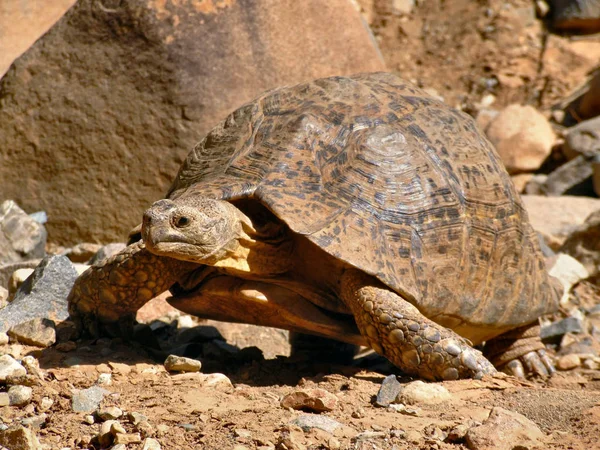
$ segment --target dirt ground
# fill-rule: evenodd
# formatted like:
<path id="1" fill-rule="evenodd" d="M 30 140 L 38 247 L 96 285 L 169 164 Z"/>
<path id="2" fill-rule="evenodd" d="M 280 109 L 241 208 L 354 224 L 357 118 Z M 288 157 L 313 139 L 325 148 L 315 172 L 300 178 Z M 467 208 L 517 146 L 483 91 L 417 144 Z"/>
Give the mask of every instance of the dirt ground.
<path id="1" fill-rule="evenodd" d="M 112 373 L 112 383 L 103 387 L 109 391 L 101 406 L 117 406 L 126 412 L 144 413 L 152 429 L 146 432 L 158 440 L 163 449 L 376 449 L 466 449 L 465 439 L 443 440 L 454 427 L 484 421 L 494 405 L 521 413 L 536 423 L 547 436 L 548 443 L 539 448 L 585 450 L 600 449 L 600 372 L 581 368 L 559 373 L 548 380 L 519 381 L 512 378 L 490 378 L 440 383 L 450 391 L 452 399 L 440 405 L 419 405 L 413 415 L 374 406 L 373 400 L 384 377 L 393 369 L 372 356 L 355 365 L 321 362 L 303 357 L 290 358 L 285 332 L 238 325 L 222 325 L 219 330 L 229 343 L 240 347 L 257 346 L 263 351 L 264 360 L 249 350 L 246 358 L 204 362 L 202 373 L 225 373 L 234 386 L 206 386 L 196 374 L 170 375 L 163 367 L 161 357 L 136 344 L 125 344 L 120 340 L 79 341 L 75 350 L 22 348 L 23 353 L 36 356 L 47 375 L 43 384 L 33 386 L 33 404 L 25 408 L 0 407 L 0 416 L 5 423 L 40 414 L 43 396 L 54 401 L 37 436 L 49 448 L 96 448 L 89 441 L 100 430 L 100 423 L 88 424 L 84 413 L 71 410 L 71 398 L 75 389 L 85 389 L 95 384 L 101 373 Z M 444 97 L 447 103 L 475 113 L 486 95 L 494 95 L 494 109 L 515 102 L 530 104 L 547 113 L 583 83 L 600 59 L 600 38 L 570 38 L 548 33 L 535 14 L 533 2 L 524 0 L 419 0 L 411 15 L 395 14 L 390 0 L 360 0 L 390 69 Z M 317 429 L 304 431 L 289 422 L 306 413 L 281 407 L 279 398 L 295 389 L 319 387 L 337 395 L 338 402 L 333 411 L 322 414 L 343 424 L 333 434 Z M 125 419 L 119 420 L 129 434 L 137 430 Z M 130 443 L 126 448 L 141 449 L 142 443 Z"/>

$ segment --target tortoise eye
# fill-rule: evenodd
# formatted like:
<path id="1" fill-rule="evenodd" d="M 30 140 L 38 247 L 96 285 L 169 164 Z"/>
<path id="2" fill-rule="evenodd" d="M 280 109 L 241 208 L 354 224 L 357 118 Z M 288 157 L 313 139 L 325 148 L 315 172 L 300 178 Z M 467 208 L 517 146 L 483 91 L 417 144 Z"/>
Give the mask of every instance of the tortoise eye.
<path id="1" fill-rule="evenodd" d="M 186 227 L 190 223 L 190 219 L 184 216 L 180 216 L 175 219 L 174 222 L 175 227 L 180 228 Z"/>

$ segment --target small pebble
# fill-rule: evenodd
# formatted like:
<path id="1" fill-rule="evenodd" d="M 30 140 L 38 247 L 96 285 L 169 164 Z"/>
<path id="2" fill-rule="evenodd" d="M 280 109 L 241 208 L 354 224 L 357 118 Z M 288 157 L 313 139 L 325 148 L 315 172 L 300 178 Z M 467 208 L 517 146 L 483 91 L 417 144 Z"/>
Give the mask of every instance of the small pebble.
<path id="1" fill-rule="evenodd" d="M 164 362 L 164 366 L 167 371 L 172 372 L 196 372 L 200 371 L 201 367 L 201 362 L 197 360 L 190 358 L 174 355 L 169 355 Z"/>
<path id="2" fill-rule="evenodd" d="M 9 343 L 9 337 L 6 333 L 2 332 L 0 332 L 0 345 L 5 345 Z"/>
<path id="3" fill-rule="evenodd" d="M 95 419 L 93 415 L 85 415 L 83 421 L 88 424 L 91 425 L 92 425 L 95 423 Z"/>
<path id="4" fill-rule="evenodd" d="M 152 426 L 149 422 L 145 421 L 143 421 L 138 423 L 138 424 L 134 426 L 135 431 L 140 432 L 141 436 L 145 438 L 154 436 L 155 432 L 154 428 Z"/>
<path id="5" fill-rule="evenodd" d="M 557 369 L 565 371 L 567 370 L 571 370 L 580 366 L 581 362 L 579 355 L 575 354 L 570 354 L 559 357 L 556 363 Z"/>
<path id="6" fill-rule="evenodd" d="M 426 383 L 420 380 L 405 384 L 397 398 L 398 402 L 410 405 L 419 404 L 438 404 L 450 400 L 452 397 L 448 390 L 442 385 L 433 383 Z"/>
<path id="7" fill-rule="evenodd" d="M 112 374 L 110 373 L 101 373 L 98 377 L 97 381 L 96 382 L 97 385 L 111 385 L 112 383 Z"/>
<path id="8" fill-rule="evenodd" d="M 48 416 L 48 415 L 44 413 L 42 414 L 33 416 L 22 419 L 21 422 L 22 425 L 25 426 L 32 428 L 40 428 L 46 423 Z"/>
<path id="9" fill-rule="evenodd" d="M 4 447 L 11 450 L 36 450 L 42 448 L 35 433 L 29 428 L 19 425 L 11 426 L 0 432 L 0 448 Z"/>
<path id="10" fill-rule="evenodd" d="M 122 434 L 126 434 L 126 430 L 120 422 L 115 420 L 110 420 L 111 424 L 110 431 L 113 435 Z"/>
<path id="11" fill-rule="evenodd" d="M 304 410 L 318 412 L 332 411 L 337 404 L 338 400 L 336 396 L 323 389 L 317 388 L 316 389 L 298 390 L 284 396 L 280 403 L 283 408 L 290 408 L 298 410 Z"/>
<path id="12" fill-rule="evenodd" d="M 161 446 L 159 442 L 155 439 L 150 438 L 146 438 L 143 443 L 143 445 L 142 450 L 161 450 Z"/>
<path id="13" fill-rule="evenodd" d="M 250 431 L 243 429 L 234 429 L 233 432 L 235 437 L 238 438 L 246 439 L 250 439 L 252 438 L 252 434 Z"/>
<path id="14" fill-rule="evenodd" d="M 44 377 L 42 370 L 40 368 L 38 360 L 32 356 L 29 355 L 22 358 L 21 363 L 26 370 L 28 374 L 33 376 L 38 379 L 43 379 Z"/>
<path id="15" fill-rule="evenodd" d="M 142 441 L 141 437 L 139 433 L 117 433 L 115 436 L 114 443 L 117 444 L 132 444 L 141 443 Z"/>
<path id="16" fill-rule="evenodd" d="M 382 407 L 386 407 L 392 403 L 397 397 L 401 390 L 401 385 L 398 381 L 396 375 L 393 374 L 386 377 L 383 381 L 377 394 L 375 405 Z"/>
<path id="17" fill-rule="evenodd" d="M 10 355 L 4 355 L 0 357 L 0 383 L 6 382 L 7 378 L 12 378 L 24 376 L 27 374 L 26 369 L 20 364 Z"/>
<path id="18" fill-rule="evenodd" d="M 127 414 L 127 418 L 134 426 L 140 423 L 141 422 L 148 421 L 148 418 L 144 415 L 138 412 L 131 412 Z"/>
<path id="19" fill-rule="evenodd" d="M 299 427 L 304 431 L 309 431 L 314 428 L 322 430 L 327 432 L 333 434 L 335 430 L 343 426 L 342 424 L 326 416 L 317 415 L 309 414 L 304 414 L 299 416 L 290 423 Z"/>
<path id="20" fill-rule="evenodd" d="M 9 400 L 11 406 L 22 406 L 27 405 L 31 401 L 32 395 L 32 388 L 27 386 L 16 385 L 10 387 L 8 391 Z"/>
<path id="21" fill-rule="evenodd" d="M 98 386 L 92 386 L 91 388 L 76 391 L 72 397 L 72 409 L 76 412 L 92 412 L 97 409 L 104 396 L 110 393 L 110 392 Z"/>
<path id="22" fill-rule="evenodd" d="M 96 415 L 103 421 L 108 420 L 113 420 L 117 419 L 123 415 L 123 411 L 120 408 L 112 406 L 112 407 L 101 408 L 96 411 Z"/>

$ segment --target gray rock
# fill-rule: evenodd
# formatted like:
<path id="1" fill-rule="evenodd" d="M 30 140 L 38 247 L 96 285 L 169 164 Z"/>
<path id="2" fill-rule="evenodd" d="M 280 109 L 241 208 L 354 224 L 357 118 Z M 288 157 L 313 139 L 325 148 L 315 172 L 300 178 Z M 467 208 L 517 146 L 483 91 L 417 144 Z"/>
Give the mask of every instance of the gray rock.
<path id="1" fill-rule="evenodd" d="M 101 247 L 91 258 L 89 261 L 89 265 L 95 265 L 108 258 L 115 255 L 121 251 L 127 246 L 123 243 L 111 243 Z"/>
<path id="2" fill-rule="evenodd" d="M 432 383 L 426 383 L 420 380 L 417 380 L 404 385 L 398 397 L 399 402 L 410 405 L 421 404 L 438 404 L 450 400 L 452 397 L 448 390 L 440 384 Z"/>
<path id="3" fill-rule="evenodd" d="M 169 355 L 164 362 L 164 366 L 167 371 L 172 372 L 196 372 L 200 371 L 202 365 L 200 361 L 193 359 L 180 356 L 173 355 Z"/>
<path id="4" fill-rule="evenodd" d="M 12 200 L 6 200 L 0 206 L 0 263 L 5 264 L 29 259 L 40 258 L 45 255 L 45 247 L 47 234 L 44 226 L 33 219 L 27 214 Z"/>
<path id="5" fill-rule="evenodd" d="M 25 418 L 20 421 L 21 425 L 31 428 L 38 429 L 45 425 L 48 421 L 48 415 L 44 413 L 41 414 Z"/>
<path id="6" fill-rule="evenodd" d="M 600 209 L 600 199 L 577 196 L 571 196 L 549 197 L 534 195 L 524 195 L 521 197 L 531 223 L 534 229 L 542 234 L 547 241 L 548 245 L 554 250 L 558 250 L 570 234 L 586 221 L 590 214 Z"/>
<path id="7" fill-rule="evenodd" d="M 11 406 L 23 406 L 27 405 L 31 401 L 32 395 L 32 388 L 27 386 L 17 385 L 10 387 L 8 391 L 9 399 Z"/>
<path id="8" fill-rule="evenodd" d="M 316 428 L 327 432 L 333 434 L 337 428 L 344 426 L 342 424 L 326 416 L 307 414 L 303 414 L 298 417 L 290 422 L 292 424 L 298 426 L 305 431 L 309 431 L 314 428 Z"/>
<path id="9" fill-rule="evenodd" d="M 53 345 L 56 341 L 56 332 L 54 322 L 48 319 L 42 318 L 36 318 L 19 324 L 12 327 L 7 331 L 12 340 L 24 344 L 45 348 Z"/>
<path id="10" fill-rule="evenodd" d="M 544 433 L 540 430 L 536 424 L 521 414 L 498 407 L 493 407 L 487 420 L 480 425 L 470 428 L 466 435 L 466 441 L 467 447 L 471 450 L 510 450 L 519 449 L 524 450 L 542 448 L 547 448 L 544 446 L 546 439 Z"/>
<path id="11" fill-rule="evenodd" d="M 27 374 L 26 369 L 20 364 L 10 355 L 2 355 L 0 358 L 0 383 L 5 383 L 7 379 L 24 376 Z"/>
<path id="12" fill-rule="evenodd" d="M 562 148 L 565 155 L 569 160 L 581 155 L 588 156 L 592 156 L 600 151 L 600 117 L 584 121 L 569 129 L 568 133 L 565 138 L 565 141 Z"/>
<path id="13" fill-rule="evenodd" d="M 35 318 L 46 318 L 58 322 L 68 318 L 67 297 L 74 282 L 78 275 L 72 264 L 66 256 L 50 256 L 43 259 L 40 264 L 17 292 L 12 302 L 0 311 L 0 331 L 6 331 L 14 326 Z"/>
<path id="14" fill-rule="evenodd" d="M 72 409 L 76 412 L 91 412 L 97 409 L 104 396 L 111 392 L 98 386 L 92 386 L 92 387 L 74 392 L 72 398 Z"/>
<path id="15" fill-rule="evenodd" d="M 579 333 L 583 331 L 583 324 L 580 318 L 573 317 L 569 317 L 542 327 L 540 333 L 540 337 L 544 340 L 552 340 L 560 337 L 569 332 L 574 333 Z"/>
<path id="16" fill-rule="evenodd" d="M 396 375 L 392 374 L 384 378 L 382 383 L 377 394 L 375 405 L 382 407 L 386 407 L 390 405 L 396 398 L 400 392 L 401 388 L 401 385 L 398 381 Z"/>
<path id="17" fill-rule="evenodd" d="M 594 161 L 595 156 L 579 155 L 570 161 L 564 164 L 549 174 L 545 182 L 541 187 L 541 192 L 549 196 L 574 195 L 584 195 L 593 196 L 594 194 L 592 177 L 593 171 L 592 165 Z"/>
<path id="18" fill-rule="evenodd" d="M 596 0 L 551 0 L 552 20 L 552 26 L 559 30 L 583 33 L 595 33 L 600 32 L 600 2 Z"/>
<path id="19" fill-rule="evenodd" d="M 0 432 L 0 447 L 4 447 L 10 450 L 41 450 L 42 448 L 38 439 L 32 430 L 21 425 L 14 425 Z"/>

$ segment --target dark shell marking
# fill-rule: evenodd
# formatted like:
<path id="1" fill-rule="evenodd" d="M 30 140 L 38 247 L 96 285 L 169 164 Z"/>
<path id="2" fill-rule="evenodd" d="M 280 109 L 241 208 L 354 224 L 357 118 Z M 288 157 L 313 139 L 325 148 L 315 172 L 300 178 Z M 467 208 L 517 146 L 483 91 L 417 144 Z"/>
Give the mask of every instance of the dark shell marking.
<path id="1" fill-rule="evenodd" d="M 470 117 L 447 106 L 391 74 L 380 73 L 322 79 L 310 83 L 273 90 L 231 114 L 191 151 L 170 190 L 169 197 L 204 195 L 225 199 L 253 197 L 268 207 L 294 231 L 303 234 L 327 252 L 376 277 L 414 304 L 425 316 L 451 328 L 476 343 L 528 323 L 557 308 L 557 293 L 547 276 L 537 240 L 514 186 L 491 144 L 481 134 Z"/>

